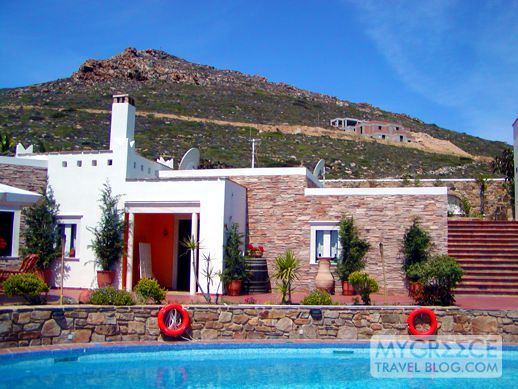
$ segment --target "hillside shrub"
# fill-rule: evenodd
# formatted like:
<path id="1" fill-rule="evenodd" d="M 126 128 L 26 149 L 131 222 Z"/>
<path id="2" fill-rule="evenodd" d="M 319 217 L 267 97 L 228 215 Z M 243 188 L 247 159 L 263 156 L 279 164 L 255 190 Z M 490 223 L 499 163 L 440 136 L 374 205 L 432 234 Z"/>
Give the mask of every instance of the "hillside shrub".
<path id="1" fill-rule="evenodd" d="M 360 296 L 362 300 L 365 305 L 370 305 L 370 294 L 375 293 L 379 291 L 379 286 L 377 282 L 366 273 L 357 271 L 350 274 L 348 280 L 349 282 Z"/>
<path id="2" fill-rule="evenodd" d="M 162 288 L 156 280 L 147 278 L 142 278 L 137 284 L 134 289 L 137 298 L 137 302 L 141 304 L 147 304 L 151 300 L 156 304 L 160 304 L 166 297 L 166 290 Z"/>
<path id="3" fill-rule="evenodd" d="M 29 304 L 40 304 L 45 302 L 46 298 L 40 295 L 49 291 L 49 287 L 38 277 L 34 274 L 24 273 L 26 274 L 18 274 L 10 276 L 3 284 L 4 292 L 8 297 L 19 296 L 23 297 Z"/>
<path id="4" fill-rule="evenodd" d="M 303 305 L 332 305 L 332 302 L 330 294 L 325 291 L 324 291 L 317 289 L 315 290 L 314 290 L 301 301 L 302 306 Z"/>
<path id="5" fill-rule="evenodd" d="M 112 287 L 113 286 L 109 286 L 104 288 L 100 288 L 93 291 L 90 299 L 90 303 L 96 305 L 106 305 L 123 306 L 134 305 L 135 303 L 132 295 L 128 292 L 124 290 L 118 290 Z"/>

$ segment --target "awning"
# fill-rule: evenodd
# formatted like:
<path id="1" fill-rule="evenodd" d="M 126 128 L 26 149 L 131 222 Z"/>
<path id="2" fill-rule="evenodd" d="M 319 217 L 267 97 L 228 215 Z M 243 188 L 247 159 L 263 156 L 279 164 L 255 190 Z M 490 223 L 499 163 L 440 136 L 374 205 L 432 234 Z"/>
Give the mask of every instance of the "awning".
<path id="1" fill-rule="evenodd" d="M 36 202 L 42 195 L 37 193 L 21 189 L 4 184 L 0 184 L 0 204 L 8 204 L 19 205 L 23 206 L 30 205 Z"/>

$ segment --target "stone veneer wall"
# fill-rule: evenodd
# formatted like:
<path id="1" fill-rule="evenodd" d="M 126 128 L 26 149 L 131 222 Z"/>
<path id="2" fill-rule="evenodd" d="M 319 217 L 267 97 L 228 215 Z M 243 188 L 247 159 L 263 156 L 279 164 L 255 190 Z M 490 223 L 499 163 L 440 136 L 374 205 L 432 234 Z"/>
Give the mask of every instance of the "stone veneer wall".
<path id="1" fill-rule="evenodd" d="M 42 188 L 46 187 L 47 183 L 47 169 L 35 167 L 6 164 L 2 163 L 0 166 L 0 183 L 26 190 L 41 193 Z M 0 259 L 0 268 L 19 268 L 21 260 L 10 260 L 8 261 Z M 24 244 L 25 221 L 22 213 L 20 220 L 20 236 L 19 243 L 20 249 Z"/>
<path id="2" fill-rule="evenodd" d="M 388 187 L 419 186 L 444 186 L 448 187 L 448 194 L 458 197 L 459 199 L 466 198 L 469 202 L 472 208 L 472 212 L 480 212 L 480 186 L 474 179 L 469 181 L 462 180 L 446 181 L 439 180 L 431 181 L 400 180 L 396 181 L 368 180 L 364 181 L 348 180 L 329 180 L 325 182 L 325 187 L 330 188 L 351 188 Z M 487 186 L 484 197 L 485 199 L 485 218 L 491 220 L 510 220 L 512 217 L 512 206 L 511 201 L 504 187 L 504 181 L 488 180 L 486 184 Z"/>
<path id="3" fill-rule="evenodd" d="M 353 340 L 368 339 L 373 335 L 407 335 L 406 319 L 413 307 L 322 307 L 322 317 L 314 319 L 309 314 L 309 307 L 293 306 L 199 306 L 186 306 L 192 321 L 187 333 L 196 340 L 222 339 L 322 339 Z M 116 307 L 78 306 L 50 307 L 5 307 L 0 310 L 0 348 L 55 344 L 122 341 L 169 341 L 160 334 L 156 318 L 159 306 Z M 466 310 L 454 308 L 435 308 L 439 324 L 438 334 L 463 334 L 467 335 L 494 334 L 502 335 L 504 342 L 518 342 L 518 311 L 498 311 Z"/>
<path id="4" fill-rule="evenodd" d="M 361 236 L 370 242 L 371 248 L 366 258 L 367 262 L 366 271 L 379 281 L 382 288 L 382 268 L 380 256 L 379 243 L 383 243 L 387 282 L 389 293 L 398 293 L 406 291 L 403 273 L 401 269 L 402 261 L 400 249 L 405 230 L 410 226 L 415 217 L 419 217 L 423 226 L 432 236 L 437 253 L 447 253 L 447 196 L 422 196 L 408 195 L 386 196 L 304 196 L 304 190 L 307 184 L 305 176 L 268 176 L 264 177 L 233 177 L 233 180 L 247 188 L 248 223 L 249 243 L 264 245 L 270 275 L 275 257 L 284 253 L 287 249 L 291 249 L 303 263 L 300 280 L 295 285 L 298 291 L 309 291 L 314 289 L 314 281 L 317 271 L 317 265 L 310 265 L 310 221 L 339 221 L 343 214 L 353 216 Z M 336 292 L 341 292 L 341 284 L 335 273 Z"/>

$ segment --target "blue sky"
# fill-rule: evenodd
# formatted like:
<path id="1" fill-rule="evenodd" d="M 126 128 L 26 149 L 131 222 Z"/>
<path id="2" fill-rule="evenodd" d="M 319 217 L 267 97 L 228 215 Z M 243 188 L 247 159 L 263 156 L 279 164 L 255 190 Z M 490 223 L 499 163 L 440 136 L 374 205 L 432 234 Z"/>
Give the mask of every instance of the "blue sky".
<path id="1" fill-rule="evenodd" d="M 366 102 L 390 111 L 404 113 L 449 129 L 495 140 L 512 141 L 512 123 L 518 116 L 518 0 L 406 1 L 389 0 L 253 1 L 159 1 L 116 1 L 0 0 L 0 87 L 22 86 L 67 77 L 87 58 L 108 58 L 128 47 L 161 49 L 193 62 L 265 76 L 274 82 L 283 82 L 355 102 Z"/>

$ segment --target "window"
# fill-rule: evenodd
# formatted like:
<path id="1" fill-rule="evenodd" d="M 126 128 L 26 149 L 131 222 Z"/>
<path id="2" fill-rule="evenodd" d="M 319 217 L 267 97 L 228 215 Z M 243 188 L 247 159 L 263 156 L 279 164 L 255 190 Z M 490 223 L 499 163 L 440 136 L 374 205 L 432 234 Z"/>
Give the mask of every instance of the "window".
<path id="1" fill-rule="evenodd" d="M 380 126 L 378 126 L 378 129 L 381 130 L 383 128 Z"/>
<path id="2" fill-rule="evenodd" d="M 382 139 L 386 139 L 386 136 L 384 135 L 381 136 Z"/>
<path id="3" fill-rule="evenodd" d="M 67 167 L 67 162 L 66 161 L 62 161 L 62 167 Z"/>
<path id="4" fill-rule="evenodd" d="M 107 165 L 110 166 L 112 166 L 113 162 L 112 159 L 108 159 L 107 161 Z"/>
<path id="5" fill-rule="evenodd" d="M 83 161 L 79 160 L 77 162 L 77 167 L 82 167 L 82 162 Z"/>
<path id="6" fill-rule="evenodd" d="M 334 261 L 336 261 L 340 252 L 340 247 L 338 231 L 339 229 L 339 222 L 320 222 L 311 222 L 311 236 L 310 259 L 310 263 L 315 264 L 319 257 L 330 257 Z"/>
<path id="7" fill-rule="evenodd" d="M 97 166 L 97 160 L 92 160 L 92 166 L 95 166 L 93 167 Z"/>
<path id="8" fill-rule="evenodd" d="M 400 137 L 400 142 L 403 142 L 404 138 L 401 134 Z"/>
<path id="9" fill-rule="evenodd" d="M 8 257 L 13 256 L 13 242 L 14 220 L 15 212 L 10 212 L 0 211 L 0 256 L 4 257 Z"/>
<path id="10" fill-rule="evenodd" d="M 61 230 L 61 236 L 65 238 L 65 258 L 78 258 L 78 251 L 79 235 L 80 217 L 61 217 L 59 226 Z"/>

